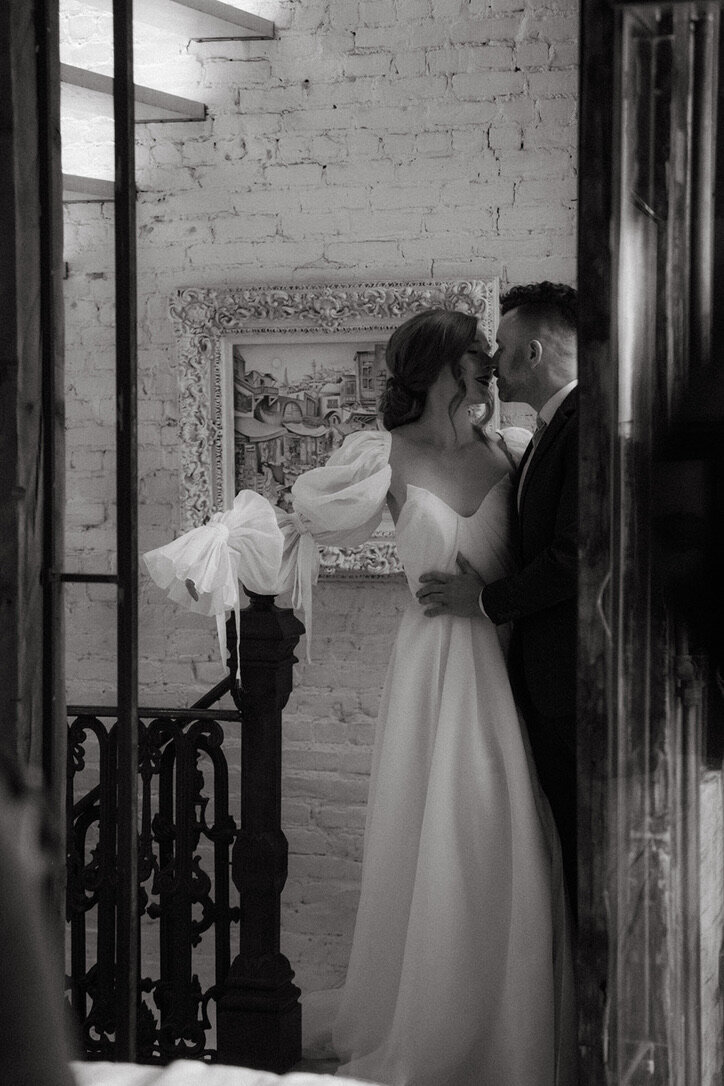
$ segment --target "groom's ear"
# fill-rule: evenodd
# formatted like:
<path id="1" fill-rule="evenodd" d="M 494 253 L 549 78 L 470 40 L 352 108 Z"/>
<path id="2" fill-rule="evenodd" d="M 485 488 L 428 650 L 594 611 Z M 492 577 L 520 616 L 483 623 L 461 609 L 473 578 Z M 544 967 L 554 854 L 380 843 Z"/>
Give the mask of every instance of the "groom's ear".
<path id="1" fill-rule="evenodd" d="M 543 348 L 541 342 L 536 339 L 532 339 L 528 345 L 528 357 L 532 368 L 536 367 L 542 359 L 543 355 Z"/>

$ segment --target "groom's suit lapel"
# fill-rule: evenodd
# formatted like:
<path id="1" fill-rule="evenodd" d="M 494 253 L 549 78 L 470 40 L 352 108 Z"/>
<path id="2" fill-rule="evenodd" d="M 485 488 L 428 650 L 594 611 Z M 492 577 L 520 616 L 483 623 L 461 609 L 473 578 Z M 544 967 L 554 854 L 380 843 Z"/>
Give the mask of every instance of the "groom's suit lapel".
<path id="1" fill-rule="evenodd" d="M 575 408 L 577 397 L 577 390 L 573 389 L 560 406 L 546 428 L 536 448 L 532 450 L 532 440 L 528 446 L 518 468 L 517 481 L 519 481 L 526 462 L 530 459 L 531 461 L 524 480 L 520 496 L 519 509 L 522 515 L 524 502 L 532 480 L 544 462 L 547 454 L 554 445 L 558 434 Z"/>
<path id="2" fill-rule="evenodd" d="M 516 491 L 526 464 L 532 454 L 533 448 L 533 442 L 531 438 L 516 469 L 516 475 L 515 477 Z"/>

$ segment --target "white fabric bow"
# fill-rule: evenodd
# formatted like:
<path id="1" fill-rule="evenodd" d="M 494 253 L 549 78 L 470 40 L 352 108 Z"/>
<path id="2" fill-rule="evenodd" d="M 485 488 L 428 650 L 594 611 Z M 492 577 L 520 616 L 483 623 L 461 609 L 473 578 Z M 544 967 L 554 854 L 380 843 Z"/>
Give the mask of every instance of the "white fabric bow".
<path id="1" fill-rule="evenodd" d="M 240 604 L 239 579 L 241 574 L 245 588 L 262 595 L 277 594 L 284 542 L 274 511 L 266 499 L 253 491 L 245 490 L 236 495 L 231 510 L 214 514 L 207 524 L 191 530 L 170 543 L 142 555 L 151 578 L 177 603 L 189 610 L 216 617 L 217 633 L 223 667 L 227 666 L 226 613 L 233 610 L 236 620 L 237 638 L 240 634 Z M 237 679 L 241 676 L 237 662 Z"/>
<path id="2" fill-rule="evenodd" d="M 239 577 L 248 590 L 267 596 L 290 592 L 294 608 L 301 611 L 307 634 L 307 660 L 311 662 L 312 590 L 318 579 L 320 564 L 319 546 L 355 547 L 367 540 L 380 522 L 391 477 L 389 462 L 391 435 L 385 431 L 359 431 L 350 435 L 324 466 L 299 475 L 291 489 L 293 513 L 272 507 L 266 499 L 251 490 L 240 491 L 230 511 L 214 515 L 208 523 L 143 556 L 152 579 L 168 592 L 170 598 L 191 610 L 216 617 L 219 642 L 224 664 L 226 651 L 225 612 L 234 610 L 239 628 Z"/>

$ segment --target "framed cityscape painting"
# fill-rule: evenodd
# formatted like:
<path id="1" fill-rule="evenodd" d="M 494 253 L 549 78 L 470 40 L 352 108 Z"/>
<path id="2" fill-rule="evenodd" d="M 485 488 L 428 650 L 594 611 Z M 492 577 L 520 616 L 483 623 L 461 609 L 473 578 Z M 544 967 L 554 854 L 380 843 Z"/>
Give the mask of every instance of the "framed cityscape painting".
<path id="1" fill-rule="evenodd" d="M 286 495 L 298 474 L 323 464 L 331 452 L 354 430 L 377 428 L 377 403 L 386 383 L 385 341 L 320 340 L 281 342 L 232 342 L 234 461 L 234 489 L 253 488 L 263 493 L 275 504 L 285 504 Z"/>

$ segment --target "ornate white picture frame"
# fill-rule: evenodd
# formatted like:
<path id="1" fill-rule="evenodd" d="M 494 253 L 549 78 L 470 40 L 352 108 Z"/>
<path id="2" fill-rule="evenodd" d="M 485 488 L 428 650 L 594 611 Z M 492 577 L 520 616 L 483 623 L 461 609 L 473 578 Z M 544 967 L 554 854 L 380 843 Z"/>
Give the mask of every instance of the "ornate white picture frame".
<path id="1" fill-rule="evenodd" d="M 288 345 L 319 343 L 329 356 L 328 344 L 339 344 L 340 358 L 356 357 L 360 347 L 383 343 L 397 326 L 414 313 L 427 308 L 442 307 L 471 313 L 480 319 L 491 344 L 498 324 L 498 278 L 483 280 L 349 283 L 181 289 L 171 299 L 170 312 L 178 339 L 178 351 L 181 522 L 184 530 L 200 525 L 232 502 L 240 463 L 235 441 L 234 376 L 242 352 L 262 358 L 272 344 Z M 390 522 L 383 524 L 368 542 L 356 548 L 325 548 L 322 554 L 322 575 L 369 578 L 401 573 Z M 360 416 L 347 412 L 351 420 Z"/>

